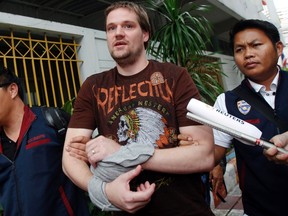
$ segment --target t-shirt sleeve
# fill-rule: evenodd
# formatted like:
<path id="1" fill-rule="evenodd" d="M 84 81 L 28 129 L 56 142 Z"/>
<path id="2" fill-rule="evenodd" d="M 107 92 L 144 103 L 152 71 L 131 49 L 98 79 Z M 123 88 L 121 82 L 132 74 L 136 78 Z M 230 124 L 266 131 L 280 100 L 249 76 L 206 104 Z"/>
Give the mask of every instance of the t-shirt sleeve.
<path id="1" fill-rule="evenodd" d="M 94 80 L 90 77 L 86 79 L 81 87 L 74 104 L 74 109 L 69 124 L 68 128 L 82 128 L 94 130 L 97 127 L 95 117 L 95 107 L 93 104 L 95 103 L 95 99 L 93 95 L 93 84 L 92 80 Z"/>
<path id="2" fill-rule="evenodd" d="M 186 126 L 194 125 L 198 125 L 200 124 L 196 122 L 191 120 L 186 117 L 187 111 L 187 106 L 190 100 L 193 98 L 200 100 L 200 95 L 198 90 L 191 76 L 185 68 L 182 68 L 181 71 L 180 75 L 177 79 L 175 83 L 175 97 L 176 113 L 179 126 L 179 127 Z"/>
<path id="3" fill-rule="evenodd" d="M 221 146 L 227 148 L 229 148 L 231 144 L 233 137 L 230 135 L 215 129 L 213 129 L 213 133 L 215 142 L 216 145 Z M 227 113 L 227 110 L 225 100 L 225 93 L 221 93 L 217 98 L 215 102 L 214 107 L 221 110 L 226 113 Z"/>

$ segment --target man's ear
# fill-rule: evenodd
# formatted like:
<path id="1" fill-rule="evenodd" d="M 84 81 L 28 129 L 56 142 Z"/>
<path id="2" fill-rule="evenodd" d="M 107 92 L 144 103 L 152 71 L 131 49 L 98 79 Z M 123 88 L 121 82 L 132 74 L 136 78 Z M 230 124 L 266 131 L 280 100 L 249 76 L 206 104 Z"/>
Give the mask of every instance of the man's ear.
<path id="1" fill-rule="evenodd" d="M 278 56 L 279 57 L 282 55 L 284 47 L 283 43 L 280 41 L 279 40 L 276 44 L 276 48 Z"/>
<path id="2" fill-rule="evenodd" d="M 9 89 L 7 89 L 10 94 L 12 99 L 16 98 L 18 95 L 18 85 L 16 83 L 12 83 L 8 88 Z"/>
<path id="3" fill-rule="evenodd" d="M 144 31 L 143 32 L 143 39 L 144 43 L 148 41 L 150 36 L 149 33 L 150 32 Z"/>

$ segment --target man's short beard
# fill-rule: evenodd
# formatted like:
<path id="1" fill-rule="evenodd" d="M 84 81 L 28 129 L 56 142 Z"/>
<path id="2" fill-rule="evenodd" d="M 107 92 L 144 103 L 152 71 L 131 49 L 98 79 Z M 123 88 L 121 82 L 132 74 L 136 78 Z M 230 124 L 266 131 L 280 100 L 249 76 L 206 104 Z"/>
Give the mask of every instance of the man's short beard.
<path id="1" fill-rule="evenodd" d="M 113 56 L 113 52 L 111 55 L 113 59 L 114 59 L 116 63 L 122 67 L 129 65 L 130 65 L 134 64 L 137 60 L 138 55 L 133 54 L 129 53 L 125 53 L 125 55 L 119 57 L 114 55 Z"/>

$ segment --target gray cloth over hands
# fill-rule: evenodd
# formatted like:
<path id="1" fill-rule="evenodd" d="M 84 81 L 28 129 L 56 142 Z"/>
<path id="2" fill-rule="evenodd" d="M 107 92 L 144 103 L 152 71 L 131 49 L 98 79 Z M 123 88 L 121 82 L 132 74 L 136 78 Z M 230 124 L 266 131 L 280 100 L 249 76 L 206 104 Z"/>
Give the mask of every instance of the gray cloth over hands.
<path id="1" fill-rule="evenodd" d="M 107 182 L 110 182 L 117 178 L 120 175 L 134 168 L 139 164 L 143 163 L 149 159 L 153 155 L 155 148 L 153 144 L 147 144 L 132 142 L 124 146 L 121 146 L 120 150 L 109 156 L 101 161 L 97 163 L 97 167 L 95 169 L 92 165 L 90 168 L 93 174 L 93 177 L 90 181 L 88 185 L 88 190 L 89 196 L 92 202 L 103 211 L 122 211 L 110 203 L 105 193 L 105 186 Z"/>

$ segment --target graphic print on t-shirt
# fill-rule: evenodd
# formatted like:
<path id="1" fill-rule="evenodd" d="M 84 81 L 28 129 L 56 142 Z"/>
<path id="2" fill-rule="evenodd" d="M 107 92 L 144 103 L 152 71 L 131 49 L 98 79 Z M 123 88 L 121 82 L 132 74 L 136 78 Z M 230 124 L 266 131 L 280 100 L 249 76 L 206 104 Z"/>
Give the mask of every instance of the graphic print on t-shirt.
<path id="1" fill-rule="evenodd" d="M 131 101 L 139 101 L 144 99 L 142 98 L 150 98 L 149 103 L 156 100 L 161 100 L 161 103 L 168 103 L 172 105 L 174 103 L 173 99 L 172 86 L 174 85 L 172 80 L 168 81 L 164 79 L 160 72 L 154 72 L 150 79 L 151 80 L 132 81 L 128 83 L 122 82 L 116 84 L 110 84 L 110 86 L 101 87 L 93 86 L 92 89 L 95 98 L 97 102 L 97 107 L 99 111 L 103 113 L 105 116 L 110 114 L 118 108 L 120 104 L 130 104 Z"/>
<path id="2" fill-rule="evenodd" d="M 101 134 L 114 140 L 122 145 L 128 144 L 132 142 L 143 143 L 149 143 L 158 148 L 167 148 L 174 147 L 178 145 L 177 135 L 178 131 L 177 122 L 175 119 L 175 111 L 173 89 L 175 85 L 174 81 L 171 77 L 165 78 L 163 74 L 157 70 L 147 73 L 141 73 L 129 78 L 121 76 L 117 73 L 113 76 L 106 77 L 101 79 L 101 84 L 95 83 L 92 87 L 93 95 L 96 100 L 98 122 L 97 126 Z"/>
<path id="3" fill-rule="evenodd" d="M 176 135 L 174 130 L 169 130 L 166 126 L 166 120 L 157 112 L 148 108 L 138 107 L 131 110 L 127 113 L 121 116 L 117 132 L 119 142 L 126 142 L 126 144 L 130 144 L 134 142 L 141 143 L 148 145 L 152 145 L 157 148 L 169 144 L 169 139 L 176 139 Z"/>

